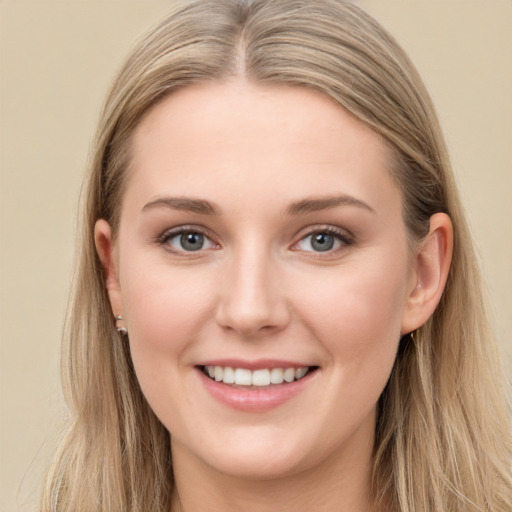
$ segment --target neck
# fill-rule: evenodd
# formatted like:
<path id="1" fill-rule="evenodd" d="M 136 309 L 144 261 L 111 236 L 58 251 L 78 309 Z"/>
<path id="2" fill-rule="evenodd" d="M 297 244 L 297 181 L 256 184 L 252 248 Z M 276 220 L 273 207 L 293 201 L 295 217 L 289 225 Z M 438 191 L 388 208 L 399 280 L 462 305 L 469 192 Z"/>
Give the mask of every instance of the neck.
<path id="1" fill-rule="evenodd" d="M 172 507 L 172 512 L 261 512 L 294 512 L 298 510 L 315 510 L 315 512 L 376 512 L 371 503 L 371 461 L 373 437 L 370 439 L 362 437 L 359 442 L 351 444 L 350 448 L 336 451 L 319 464 L 278 478 L 266 479 L 253 479 L 222 473 L 205 464 L 173 440 L 173 463 L 175 479 Z"/>

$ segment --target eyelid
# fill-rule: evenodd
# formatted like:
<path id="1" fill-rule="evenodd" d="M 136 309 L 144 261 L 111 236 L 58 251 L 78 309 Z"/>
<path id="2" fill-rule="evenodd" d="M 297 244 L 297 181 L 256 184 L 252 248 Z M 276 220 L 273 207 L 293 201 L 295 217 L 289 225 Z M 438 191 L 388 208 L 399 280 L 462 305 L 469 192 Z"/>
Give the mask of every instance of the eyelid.
<path id="1" fill-rule="evenodd" d="M 158 245 L 164 246 L 165 250 L 174 254 L 185 257 L 196 256 L 210 249 L 216 249 L 220 247 L 220 245 L 215 239 L 211 232 L 203 227 L 196 225 L 181 225 L 173 228 L 167 229 L 162 233 L 156 237 L 155 242 Z M 170 246 L 167 242 L 173 238 L 185 233 L 197 233 L 202 235 L 212 243 L 214 247 L 206 249 L 202 249 L 195 251 L 178 250 Z"/>
<path id="2" fill-rule="evenodd" d="M 354 234 L 346 229 L 331 225 L 323 224 L 309 226 L 303 229 L 294 237 L 296 241 L 292 245 L 290 249 L 294 251 L 309 252 L 316 257 L 328 257 L 354 244 L 355 240 Z M 182 225 L 167 229 L 155 238 L 154 242 L 158 245 L 164 246 L 167 251 L 184 257 L 197 256 L 209 249 L 219 249 L 221 245 L 207 228 L 197 225 Z M 170 247 L 167 243 L 170 239 L 181 234 L 191 232 L 203 235 L 215 246 L 211 248 L 194 251 L 177 250 Z M 341 246 L 336 249 L 325 251 L 325 253 L 314 251 L 304 251 L 298 248 L 298 244 L 306 238 L 316 233 L 327 233 L 335 237 L 341 242 Z"/>
<path id="3" fill-rule="evenodd" d="M 328 257 L 354 244 L 355 242 L 355 236 L 348 230 L 331 225 L 312 225 L 314 226 L 309 226 L 298 233 L 296 237 L 296 241 L 291 245 L 291 250 L 313 253 L 317 257 Z M 298 248 L 298 244 L 308 237 L 313 235 L 316 233 L 327 233 L 338 239 L 341 243 L 341 247 L 323 252 L 318 251 L 304 251 Z"/>

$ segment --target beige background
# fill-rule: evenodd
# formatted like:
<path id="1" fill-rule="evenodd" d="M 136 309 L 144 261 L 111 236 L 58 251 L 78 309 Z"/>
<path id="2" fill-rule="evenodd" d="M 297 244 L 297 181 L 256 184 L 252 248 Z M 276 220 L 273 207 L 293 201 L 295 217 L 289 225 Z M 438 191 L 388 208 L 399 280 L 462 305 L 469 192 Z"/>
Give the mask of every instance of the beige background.
<path id="1" fill-rule="evenodd" d="M 169 1 L 48 1 L 0 0 L 0 226 L 1 246 L 0 287 L 0 412 L 0 512 L 36 510 L 34 489 L 50 453 L 63 412 L 59 380 L 59 349 L 61 328 L 70 276 L 77 202 L 88 145 L 106 88 L 123 55 L 140 31 L 157 19 Z M 508 357 L 512 357 L 512 160 L 512 0 L 402 0 L 367 0 L 361 2 L 384 23 L 409 52 L 424 77 L 438 107 L 495 305 L 498 335 Z"/>

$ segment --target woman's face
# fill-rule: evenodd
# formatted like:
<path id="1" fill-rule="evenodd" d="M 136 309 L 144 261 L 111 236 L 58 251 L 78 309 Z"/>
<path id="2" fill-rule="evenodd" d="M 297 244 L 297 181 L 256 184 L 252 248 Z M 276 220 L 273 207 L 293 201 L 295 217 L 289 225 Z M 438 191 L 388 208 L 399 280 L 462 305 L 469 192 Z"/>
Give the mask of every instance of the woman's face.
<path id="1" fill-rule="evenodd" d="M 177 92 L 158 104 L 142 121 L 134 135 L 131 167 L 122 206 L 120 226 L 108 277 L 113 313 L 125 316 L 133 362 L 140 385 L 152 409 L 171 434 L 173 454 L 227 474 L 263 478 L 292 474 L 330 461 L 358 465 L 371 452 L 376 418 L 376 404 L 390 374 L 401 334 L 408 330 L 408 298 L 417 284 L 402 217 L 401 195 L 388 170 L 391 164 L 384 143 L 374 132 L 322 95 L 302 88 L 257 86 L 241 82 L 193 86 Z M 96 230 L 109 242 L 108 226 L 100 223 Z"/>

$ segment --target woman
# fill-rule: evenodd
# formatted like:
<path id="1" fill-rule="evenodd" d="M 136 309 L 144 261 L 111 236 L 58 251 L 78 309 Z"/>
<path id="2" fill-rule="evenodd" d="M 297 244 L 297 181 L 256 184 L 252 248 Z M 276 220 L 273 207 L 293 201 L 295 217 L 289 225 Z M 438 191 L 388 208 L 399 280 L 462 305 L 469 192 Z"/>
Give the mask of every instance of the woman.
<path id="1" fill-rule="evenodd" d="M 85 197 L 80 256 L 68 321 L 64 364 L 71 424 L 49 475 L 42 510 L 250 510 L 507 511 L 512 507 L 510 428 L 499 362 L 484 310 L 479 273 L 432 103 L 411 63 L 388 34 L 359 8 L 338 0 L 276 0 L 247 2 L 223 0 L 182 3 L 138 44 L 117 77 L 100 120 Z"/>

